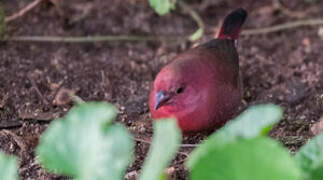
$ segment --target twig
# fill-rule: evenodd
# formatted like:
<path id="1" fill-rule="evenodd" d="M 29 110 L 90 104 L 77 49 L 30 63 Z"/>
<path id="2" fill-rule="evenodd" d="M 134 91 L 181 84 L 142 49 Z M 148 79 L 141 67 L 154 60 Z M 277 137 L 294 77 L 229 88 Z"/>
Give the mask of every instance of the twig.
<path id="1" fill-rule="evenodd" d="M 306 17 L 306 14 L 304 12 L 296 11 L 292 11 L 285 7 L 280 1 L 281 0 L 274 0 L 273 3 L 274 8 L 276 8 L 280 10 L 281 10 L 282 13 L 290 17 L 297 18 L 302 18 Z"/>
<path id="2" fill-rule="evenodd" d="M 59 113 L 45 112 L 30 112 L 21 110 L 19 111 L 18 112 L 19 118 L 23 120 L 35 120 L 41 122 L 49 122 L 53 120 L 58 118 L 59 117 Z"/>
<path id="3" fill-rule="evenodd" d="M 196 144 L 181 144 L 180 143 L 179 148 L 194 148 L 199 146 Z M 151 142 L 151 141 L 138 138 L 133 137 L 133 138 L 135 141 L 147 144 L 149 144 L 150 146 Z M 177 164 L 182 163 L 183 160 L 184 162 L 186 158 L 189 157 L 188 153 L 179 151 L 177 151 L 177 154 L 185 156 L 185 157 L 182 161 L 178 162 L 179 163 Z"/>
<path id="4" fill-rule="evenodd" d="M 49 103 L 45 97 L 43 96 L 34 80 L 29 76 L 28 77 L 28 78 L 30 81 L 34 90 L 35 90 L 38 95 L 42 100 L 45 105 L 48 105 Z"/>
<path id="5" fill-rule="evenodd" d="M 101 87 L 103 91 L 104 95 L 104 99 L 108 101 L 111 100 L 110 84 L 110 80 L 107 78 L 106 77 L 105 73 L 102 69 L 101 72 Z"/>
<path id="6" fill-rule="evenodd" d="M 272 26 L 270 27 L 255 29 L 253 29 L 242 31 L 242 35 L 257 35 L 271 33 L 285 30 L 295 28 L 307 26 L 310 26 L 323 25 L 323 19 L 310 19 L 306 20 L 302 20 L 291 22 L 281 24 Z"/>
<path id="7" fill-rule="evenodd" d="M 150 41 L 177 40 L 180 38 L 176 37 L 165 37 L 153 36 L 149 36 L 121 35 L 115 35 L 117 36 L 112 35 L 109 35 L 105 36 L 89 36 L 81 37 L 83 36 L 75 37 L 69 37 L 49 36 L 24 36 L 10 37 L 6 37 L 1 41 L 23 41 L 44 42 L 59 42 L 78 43 L 99 42 L 114 41 Z"/>
<path id="8" fill-rule="evenodd" d="M 197 144 L 180 144 L 179 147 L 182 148 L 194 148 L 200 146 Z M 149 144 L 151 144 L 151 141 L 147 140 L 145 140 L 138 138 L 133 138 L 135 141 L 144 143 Z"/>
<path id="9" fill-rule="evenodd" d="M 3 108 L 5 105 L 9 97 L 9 95 L 7 92 L 3 97 L 1 101 L 0 102 L 0 108 Z"/>
<path id="10" fill-rule="evenodd" d="M 146 140 L 138 138 L 133 137 L 134 140 L 138 142 L 149 144 L 151 144 L 151 141 Z"/>
<path id="11" fill-rule="evenodd" d="M 14 13 L 14 14 L 10 16 L 5 18 L 5 23 L 7 23 L 16 19 L 23 16 L 28 12 L 34 8 L 44 0 L 34 0 L 33 2 L 29 4 L 25 7 L 16 13 Z"/>
<path id="12" fill-rule="evenodd" d="M 64 81 L 65 80 L 61 80 L 58 84 L 58 87 L 55 89 L 53 94 L 55 95 L 50 99 L 50 102 L 54 102 L 56 97 L 57 97 L 57 95 L 61 89 L 62 85 L 63 87 Z"/>
<path id="13" fill-rule="evenodd" d="M 144 41 L 148 42 L 149 41 L 153 42 L 164 41 L 179 41 L 186 38 L 183 36 L 157 36 L 159 35 L 153 36 L 137 36 L 129 35 L 131 36 L 123 35 L 116 36 L 110 35 L 105 36 L 97 36 L 75 37 L 69 37 L 47 36 L 26 36 L 6 37 L 0 40 L 1 41 L 16 41 L 43 42 L 80 43 L 102 42 L 117 41 Z M 285 30 L 290 29 L 307 26 L 312 26 L 323 25 L 323 19 L 309 19 L 307 20 L 302 20 L 291 22 L 281 24 L 263 28 L 245 30 L 240 34 L 247 36 L 254 35 L 258 35 L 277 32 Z"/>
<path id="14" fill-rule="evenodd" d="M 180 144 L 180 146 L 178 147 L 183 148 L 194 148 L 199 147 L 199 144 Z"/>
<path id="15" fill-rule="evenodd" d="M 9 120 L 11 121 L 6 121 L 2 120 L 1 122 L 0 120 L 0 130 L 3 129 L 7 129 L 16 128 L 22 126 L 22 123 L 19 121 L 13 121 Z"/>
<path id="16" fill-rule="evenodd" d="M 202 19 L 196 11 L 182 1 L 178 1 L 179 5 L 184 9 L 184 11 L 188 12 L 189 14 L 192 18 L 197 24 L 199 28 L 200 29 L 196 30 L 193 34 L 189 36 L 189 40 L 194 41 L 200 38 L 203 34 L 205 29 L 205 25 Z"/>

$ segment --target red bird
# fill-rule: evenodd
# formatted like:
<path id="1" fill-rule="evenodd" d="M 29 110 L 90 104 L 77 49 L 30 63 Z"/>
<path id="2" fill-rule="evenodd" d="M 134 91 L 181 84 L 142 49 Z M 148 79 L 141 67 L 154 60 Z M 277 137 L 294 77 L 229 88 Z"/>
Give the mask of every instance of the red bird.
<path id="1" fill-rule="evenodd" d="M 155 80 L 150 93 L 149 106 L 151 114 L 154 119 L 170 117 L 176 117 L 179 126 L 183 132 L 194 132 L 198 131 L 209 130 L 221 125 L 232 117 L 240 104 L 242 97 L 242 84 L 239 74 L 239 58 L 235 46 L 242 26 L 247 16 L 247 12 L 241 8 L 234 11 L 227 16 L 224 21 L 216 39 L 210 41 L 195 48 L 186 51 L 176 56 L 171 63 L 167 65 L 160 71 Z"/>

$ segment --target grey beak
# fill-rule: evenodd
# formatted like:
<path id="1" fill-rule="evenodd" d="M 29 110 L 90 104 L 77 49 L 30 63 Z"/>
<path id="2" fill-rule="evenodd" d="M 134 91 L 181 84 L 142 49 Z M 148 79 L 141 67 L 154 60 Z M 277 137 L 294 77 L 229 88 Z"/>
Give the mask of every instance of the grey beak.
<path id="1" fill-rule="evenodd" d="M 164 93 L 161 91 L 159 91 L 158 93 L 157 91 L 156 98 L 154 106 L 154 109 L 157 110 L 160 106 L 163 101 L 164 101 L 165 97 Z"/>

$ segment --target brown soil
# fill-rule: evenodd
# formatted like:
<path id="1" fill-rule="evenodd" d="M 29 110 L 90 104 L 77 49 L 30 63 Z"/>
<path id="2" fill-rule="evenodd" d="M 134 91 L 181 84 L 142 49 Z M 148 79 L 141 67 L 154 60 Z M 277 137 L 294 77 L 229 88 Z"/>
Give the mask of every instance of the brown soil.
<path id="1" fill-rule="evenodd" d="M 35 150 L 39 137 L 53 119 L 63 116 L 73 105 L 69 101 L 58 105 L 53 101 L 59 90 L 63 88 L 73 91 L 84 100 L 109 101 L 119 108 L 121 112 L 117 120 L 126 125 L 135 136 L 142 139 L 150 139 L 152 133 L 151 120 L 147 105 L 149 88 L 158 70 L 171 60 L 174 55 L 192 46 L 189 42 L 184 42 L 176 45 L 168 43 L 148 42 L 67 43 L 0 42 L 0 130 L 0 146 L 2 151 L 19 156 L 19 173 L 22 179 L 64 179 L 63 177 L 45 172 L 35 160 Z M 323 41 L 318 37 L 318 27 L 307 27 L 260 35 L 242 36 L 239 45 L 240 59 L 244 85 L 244 105 L 241 106 L 241 110 L 253 104 L 272 102 L 283 106 L 285 114 L 283 120 L 271 131 L 271 136 L 279 140 L 293 152 L 311 136 L 310 126 L 317 121 L 323 112 L 321 96 L 323 92 Z M 196 23 L 179 7 L 169 15 L 161 17 L 155 14 L 146 1 L 138 0 L 73 0 L 65 1 L 61 0 L 61 6 L 59 10 L 49 3 L 43 3 L 24 16 L 10 23 L 6 30 L 6 35 L 25 36 L 29 35 L 46 36 L 50 35 L 65 36 L 77 36 L 119 34 L 156 35 L 188 35 L 196 29 Z M 260 1 L 248 0 L 243 2 L 238 0 L 222 1 L 205 0 L 200 2 L 191 0 L 188 4 L 199 13 L 207 25 L 207 31 L 201 42 L 209 41 L 214 35 L 214 28 L 227 12 L 239 7 L 245 7 L 250 13 L 245 29 L 258 28 L 298 19 L 273 7 L 270 0 Z M 304 0 L 292 2 L 284 0 L 286 7 L 291 10 L 305 12 L 304 19 L 322 17 L 323 3 L 318 1 L 308 2 Z M 192 149 L 181 149 L 171 166 L 175 168 L 174 179 L 187 179 L 187 171 L 184 170 L 183 161 Z M 150 144 L 137 142 L 135 161 L 127 172 L 139 172 Z M 2 0 L 6 15 L 14 13 L 32 1 L 30 0 Z M 184 143 L 196 144 L 205 138 L 206 134 L 198 134 L 184 137 Z"/>

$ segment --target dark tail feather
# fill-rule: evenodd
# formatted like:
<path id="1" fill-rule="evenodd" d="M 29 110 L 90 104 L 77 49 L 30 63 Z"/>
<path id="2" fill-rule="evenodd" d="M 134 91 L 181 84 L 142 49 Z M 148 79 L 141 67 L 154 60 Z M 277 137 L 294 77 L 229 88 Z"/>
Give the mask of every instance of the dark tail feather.
<path id="1" fill-rule="evenodd" d="M 218 39 L 231 39 L 236 40 L 239 38 L 239 34 L 241 30 L 241 28 L 247 17 L 247 13 L 244 9 L 240 8 L 236 10 L 227 15 L 218 34 Z"/>

